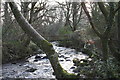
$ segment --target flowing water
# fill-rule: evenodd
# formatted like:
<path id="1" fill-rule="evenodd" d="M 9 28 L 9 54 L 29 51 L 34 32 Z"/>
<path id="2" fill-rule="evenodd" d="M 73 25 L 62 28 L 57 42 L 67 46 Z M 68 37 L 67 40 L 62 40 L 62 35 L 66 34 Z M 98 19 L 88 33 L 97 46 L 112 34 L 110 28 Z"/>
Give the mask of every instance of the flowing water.
<path id="1" fill-rule="evenodd" d="M 49 61 L 46 56 L 46 54 L 38 54 L 36 55 L 35 55 L 27 59 L 27 61 L 20 61 L 15 63 L 11 63 L 3 64 L 2 67 L 2 77 L 4 78 L 8 78 L 6 77 L 11 78 L 55 78 L 55 76 L 53 74 L 53 70 Z M 59 59 L 58 57 L 60 63 L 64 69 L 68 71 L 70 73 L 75 73 L 72 71 L 76 68 L 73 63 L 73 59 L 75 58 L 82 59 L 86 59 L 84 58 L 89 57 L 85 55 L 80 52 L 78 52 L 74 49 L 63 47 L 59 47 L 58 44 L 59 43 L 53 42 L 52 43 L 55 50 L 59 55 Z"/>

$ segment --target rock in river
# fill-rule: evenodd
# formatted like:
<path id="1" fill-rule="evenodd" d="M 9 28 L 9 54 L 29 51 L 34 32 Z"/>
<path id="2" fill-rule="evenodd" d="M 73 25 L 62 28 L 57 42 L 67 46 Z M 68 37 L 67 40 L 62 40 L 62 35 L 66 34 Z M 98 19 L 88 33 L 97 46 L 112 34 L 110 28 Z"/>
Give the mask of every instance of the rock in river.
<path id="1" fill-rule="evenodd" d="M 32 68 L 28 69 L 27 68 L 26 72 L 33 72 L 37 70 L 38 69 Z"/>

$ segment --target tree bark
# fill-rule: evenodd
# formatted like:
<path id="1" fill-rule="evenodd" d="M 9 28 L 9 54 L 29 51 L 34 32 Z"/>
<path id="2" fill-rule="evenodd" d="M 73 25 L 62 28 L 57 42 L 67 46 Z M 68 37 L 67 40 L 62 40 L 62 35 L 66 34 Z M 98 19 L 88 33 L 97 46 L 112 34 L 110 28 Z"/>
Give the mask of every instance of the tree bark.
<path id="1" fill-rule="evenodd" d="M 30 3 L 31 2 L 21 2 L 21 11 L 23 15 L 26 19 L 30 21 L 29 18 L 29 14 L 28 16 L 29 13 L 28 6 Z M 26 47 L 28 47 L 28 46 L 30 42 L 30 37 L 25 33 L 21 36 L 22 40 L 22 44 Z M 32 24 L 30 22 L 28 23 Z M 30 18 L 31 18 L 31 17 L 30 16 Z"/>
<path id="2" fill-rule="evenodd" d="M 108 54 L 108 40 L 101 38 L 102 48 L 103 55 L 103 59 L 106 63 L 107 62 Z"/>
<path id="3" fill-rule="evenodd" d="M 35 4 L 38 2 L 33 2 L 31 3 L 32 5 L 30 12 L 30 17 L 29 22 L 31 25 L 32 22 L 34 11 Z M 23 35 L 26 35 L 26 40 L 25 38 L 24 45 L 27 47 L 29 45 L 31 40 L 29 36 L 25 34 Z M 28 11 L 27 13 L 27 15 L 29 11 L 27 10 Z M 27 6 L 27 8 L 28 8 L 28 7 Z M 25 16 L 24 15 L 24 17 L 25 17 Z"/>
<path id="4" fill-rule="evenodd" d="M 117 51 L 116 47 L 111 39 L 110 41 L 109 39 L 108 45 L 109 43 L 109 48 L 111 52 L 111 53 L 120 64 L 120 52 L 118 51 Z"/>
<path id="5" fill-rule="evenodd" d="M 75 79 L 79 78 L 74 74 L 66 73 L 68 72 L 64 70 L 61 66 L 58 60 L 58 55 L 53 48 L 52 44 L 50 43 L 37 32 L 28 22 L 19 11 L 15 3 L 13 2 L 9 2 L 9 4 L 14 15 L 14 16 L 22 29 L 24 30 L 26 34 L 28 34 L 33 42 L 40 48 L 45 52 L 51 64 L 57 79 L 60 80 L 62 77 L 62 80 L 66 79 L 64 80 L 70 79 L 70 78 L 75 80 Z"/>
<path id="6" fill-rule="evenodd" d="M 118 41 L 119 47 L 118 45 L 119 48 L 119 52 L 120 50 L 120 8 L 118 11 Z M 120 6 L 120 0 L 118 3 L 118 6 Z"/>

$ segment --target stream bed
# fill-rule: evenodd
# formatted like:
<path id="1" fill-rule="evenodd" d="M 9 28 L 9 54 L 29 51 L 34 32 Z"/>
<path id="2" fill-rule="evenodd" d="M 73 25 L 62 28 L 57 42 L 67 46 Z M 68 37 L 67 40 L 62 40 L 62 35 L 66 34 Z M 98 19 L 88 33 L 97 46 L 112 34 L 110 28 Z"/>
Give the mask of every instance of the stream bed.
<path id="1" fill-rule="evenodd" d="M 54 73 L 53 75 L 53 70 L 49 61 L 46 56 L 46 54 L 39 54 L 35 55 L 29 58 L 25 61 L 20 61 L 15 63 L 11 63 L 3 64 L 2 67 L 2 77 L 5 78 L 55 78 Z M 87 56 L 83 54 L 81 53 L 83 52 L 78 52 L 74 49 L 63 47 L 59 47 L 57 42 L 52 42 L 54 48 L 57 53 L 59 54 L 59 58 L 58 58 L 60 63 L 62 67 L 70 73 L 76 73 L 73 70 L 77 67 L 75 66 L 74 65 L 73 60 L 74 58 L 83 59 L 87 58 L 89 56 Z"/>

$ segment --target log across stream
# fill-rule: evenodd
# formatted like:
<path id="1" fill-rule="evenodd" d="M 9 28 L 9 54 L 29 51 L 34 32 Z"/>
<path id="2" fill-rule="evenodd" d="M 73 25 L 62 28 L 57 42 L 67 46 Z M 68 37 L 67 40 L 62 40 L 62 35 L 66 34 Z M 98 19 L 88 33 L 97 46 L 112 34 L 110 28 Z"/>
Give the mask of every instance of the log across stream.
<path id="1" fill-rule="evenodd" d="M 53 70 L 49 61 L 46 56 L 46 54 L 38 54 L 36 55 L 35 55 L 27 59 L 27 61 L 20 61 L 15 63 L 11 63 L 3 64 L 2 67 L 2 77 L 5 78 L 55 78 L 53 71 Z M 60 63 L 64 69 L 68 71 L 70 73 L 75 73 L 74 70 L 76 67 L 75 65 L 74 67 L 73 60 L 74 58 L 83 59 L 87 58 L 89 56 L 87 56 L 83 54 L 81 53 L 83 52 L 78 52 L 74 49 L 64 47 L 60 47 L 56 44 L 59 44 L 56 42 L 52 42 L 53 46 L 55 50 L 59 55 L 59 59 Z"/>

